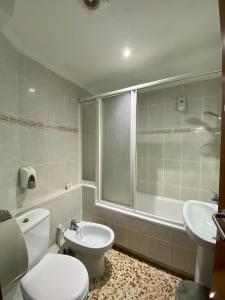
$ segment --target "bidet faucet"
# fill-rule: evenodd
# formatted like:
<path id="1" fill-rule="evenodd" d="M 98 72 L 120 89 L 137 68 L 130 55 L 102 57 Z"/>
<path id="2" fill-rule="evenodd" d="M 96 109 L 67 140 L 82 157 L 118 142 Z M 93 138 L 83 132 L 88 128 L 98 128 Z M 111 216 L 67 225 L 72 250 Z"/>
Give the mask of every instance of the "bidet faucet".
<path id="1" fill-rule="evenodd" d="M 78 232 L 80 228 L 79 227 L 75 219 L 72 219 L 71 222 L 69 229 L 72 230 L 76 231 L 77 232 Z"/>

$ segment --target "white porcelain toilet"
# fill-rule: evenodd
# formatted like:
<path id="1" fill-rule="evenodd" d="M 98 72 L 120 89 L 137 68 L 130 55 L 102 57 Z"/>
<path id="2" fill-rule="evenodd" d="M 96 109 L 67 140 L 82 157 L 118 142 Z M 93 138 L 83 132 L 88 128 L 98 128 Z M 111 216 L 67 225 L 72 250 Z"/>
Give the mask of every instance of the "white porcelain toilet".
<path id="1" fill-rule="evenodd" d="M 64 234 L 65 239 L 69 248 L 74 251 L 75 257 L 82 261 L 86 267 L 88 271 L 89 277 L 97 277 L 103 275 L 105 270 L 104 265 L 104 255 L 106 251 L 112 247 L 114 240 L 114 234 L 113 230 L 108 227 L 104 225 L 99 224 L 90 222 L 78 222 L 78 230 L 67 229 Z"/>
<path id="2" fill-rule="evenodd" d="M 28 253 L 28 271 L 25 276 L 21 279 L 21 287 L 23 298 L 27 300 L 82 300 L 87 298 L 89 286 L 89 279 L 87 271 L 84 265 L 78 259 L 66 255 L 56 254 L 46 254 L 48 248 L 49 238 L 49 211 L 44 209 L 35 209 L 20 216 L 16 219 L 24 236 L 25 241 Z"/>

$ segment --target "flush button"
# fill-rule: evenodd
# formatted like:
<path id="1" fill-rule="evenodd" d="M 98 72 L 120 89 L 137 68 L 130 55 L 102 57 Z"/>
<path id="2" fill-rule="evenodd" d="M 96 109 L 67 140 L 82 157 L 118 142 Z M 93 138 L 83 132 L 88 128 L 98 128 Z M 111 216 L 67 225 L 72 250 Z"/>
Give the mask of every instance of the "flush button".
<path id="1" fill-rule="evenodd" d="M 24 218 L 22 222 L 25 223 L 29 222 L 29 218 Z"/>

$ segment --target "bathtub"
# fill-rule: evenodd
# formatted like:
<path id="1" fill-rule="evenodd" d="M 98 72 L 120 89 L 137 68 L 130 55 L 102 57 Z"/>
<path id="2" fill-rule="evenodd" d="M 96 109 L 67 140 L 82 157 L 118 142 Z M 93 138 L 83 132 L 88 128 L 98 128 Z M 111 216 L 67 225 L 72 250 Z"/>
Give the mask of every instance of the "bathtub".
<path id="1" fill-rule="evenodd" d="M 134 208 L 130 207 L 126 207 L 113 203 L 97 199 L 97 189 L 93 186 L 83 184 L 82 195 L 83 220 L 107 225 L 115 232 L 115 243 L 116 245 L 166 268 L 172 271 L 177 272 L 186 276 L 193 277 L 195 269 L 196 250 L 194 243 L 187 234 L 184 227 L 182 210 L 184 202 L 169 198 L 141 193 L 136 193 L 136 204 Z"/>
<path id="2" fill-rule="evenodd" d="M 137 193 L 136 196 L 136 211 L 141 214 L 148 215 L 153 218 L 155 218 L 158 220 L 168 221 L 175 225 L 182 226 L 183 224 L 183 215 L 182 211 L 183 207 L 183 202 L 180 200 L 173 199 L 160 196 L 147 194 L 143 193 Z"/>

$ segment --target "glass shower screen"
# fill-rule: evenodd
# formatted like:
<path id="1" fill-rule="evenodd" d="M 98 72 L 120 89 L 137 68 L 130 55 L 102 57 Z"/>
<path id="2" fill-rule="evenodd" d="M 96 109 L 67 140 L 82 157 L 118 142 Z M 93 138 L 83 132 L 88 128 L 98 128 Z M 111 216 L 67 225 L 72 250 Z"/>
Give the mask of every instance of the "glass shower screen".
<path id="1" fill-rule="evenodd" d="M 102 182 L 101 196 L 102 200 L 108 201 L 126 206 L 130 206 L 132 197 L 131 192 L 131 167 L 131 131 L 132 93 L 128 93 L 115 96 L 102 100 L 102 124 L 101 128 L 102 146 L 102 177 L 101 184 Z"/>

